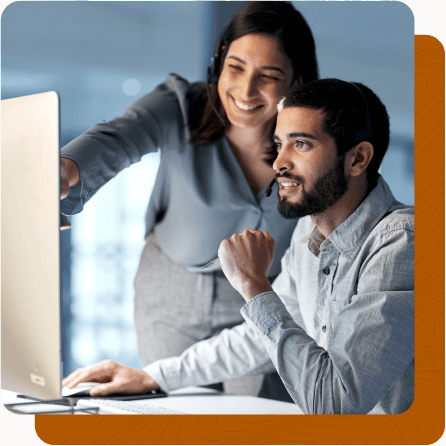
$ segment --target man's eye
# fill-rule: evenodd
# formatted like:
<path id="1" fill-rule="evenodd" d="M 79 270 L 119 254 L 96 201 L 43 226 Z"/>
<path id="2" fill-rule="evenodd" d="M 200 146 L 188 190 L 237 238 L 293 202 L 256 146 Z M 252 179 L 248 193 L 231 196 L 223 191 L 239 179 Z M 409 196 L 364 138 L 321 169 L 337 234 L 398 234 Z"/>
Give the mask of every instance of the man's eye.
<path id="1" fill-rule="evenodd" d="M 308 146 L 310 145 L 306 142 L 302 141 L 297 141 L 296 144 L 297 147 L 301 149 L 306 148 L 310 147 Z"/>
<path id="2" fill-rule="evenodd" d="M 281 147 L 281 144 L 277 142 L 275 144 L 276 151 L 279 151 Z"/>

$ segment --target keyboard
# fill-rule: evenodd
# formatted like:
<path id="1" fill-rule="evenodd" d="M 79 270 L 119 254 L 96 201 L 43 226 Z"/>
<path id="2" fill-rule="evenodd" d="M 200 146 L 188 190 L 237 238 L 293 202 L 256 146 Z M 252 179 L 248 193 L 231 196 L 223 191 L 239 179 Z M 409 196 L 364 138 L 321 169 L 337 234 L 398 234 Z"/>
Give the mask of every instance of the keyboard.
<path id="1" fill-rule="evenodd" d="M 184 413 L 156 406 L 140 401 L 126 401 L 102 399 L 81 399 L 76 403 L 76 408 L 80 408 L 88 410 L 95 408 L 99 409 L 99 414 L 154 414 L 158 415 L 173 414 L 171 415 L 180 414 L 184 414 Z"/>

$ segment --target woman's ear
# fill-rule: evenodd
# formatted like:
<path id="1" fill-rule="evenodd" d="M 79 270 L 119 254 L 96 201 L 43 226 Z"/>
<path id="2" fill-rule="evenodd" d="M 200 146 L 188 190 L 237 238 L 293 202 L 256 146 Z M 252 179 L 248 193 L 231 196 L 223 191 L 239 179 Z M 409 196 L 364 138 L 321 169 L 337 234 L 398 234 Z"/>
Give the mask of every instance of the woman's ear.
<path id="1" fill-rule="evenodd" d="M 346 167 L 350 176 L 358 176 L 366 170 L 374 154 L 374 150 L 372 144 L 367 141 L 363 141 L 350 150 L 346 158 L 348 164 Z"/>

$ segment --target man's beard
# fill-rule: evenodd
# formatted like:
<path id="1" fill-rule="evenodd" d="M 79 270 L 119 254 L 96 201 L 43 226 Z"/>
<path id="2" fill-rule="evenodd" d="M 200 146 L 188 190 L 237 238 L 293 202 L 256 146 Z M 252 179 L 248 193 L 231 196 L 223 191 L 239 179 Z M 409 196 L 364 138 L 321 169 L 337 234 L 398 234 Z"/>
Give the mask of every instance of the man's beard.
<path id="1" fill-rule="evenodd" d="M 289 219 L 297 219 L 309 215 L 314 215 L 322 213 L 339 201 L 339 200 L 346 192 L 348 188 L 348 183 L 345 177 L 344 170 L 344 162 L 345 156 L 338 156 L 335 166 L 326 173 L 318 178 L 312 189 L 306 193 L 304 179 L 290 174 L 286 172 L 276 175 L 276 177 L 290 178 L 300 183 L 302 199 L 300 203 L 293 204 L 288 201 L 287 196 L 281 199 L 279 194 L 278 210 L 282 217 Z"/>

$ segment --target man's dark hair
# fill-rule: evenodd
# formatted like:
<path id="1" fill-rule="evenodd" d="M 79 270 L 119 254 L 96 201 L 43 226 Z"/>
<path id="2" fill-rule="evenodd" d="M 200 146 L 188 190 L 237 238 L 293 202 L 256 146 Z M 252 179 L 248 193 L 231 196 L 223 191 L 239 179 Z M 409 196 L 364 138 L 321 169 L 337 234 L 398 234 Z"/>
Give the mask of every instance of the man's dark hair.
<path id="1" fill-rule="evenodd" d="M 389 145 L 389 117 L 385 106 L 374 92 L 364 85 L 357 82 L 353 83 L 335 79 L 322 79 L 295 87 L 281 102 L 279 107 L 301 107 L 325 110 L 325 121 L 322 129 L 335 140 L 338 155 L 342 155 L 362 141 L 367 141 L 371 143 L 374 149 L 374 155 L 367 169 L 367 177 L 370 184 L 374 185 L 378 177 L 378 170 Z"/>
<path id="2" fill-rule="evenodd" d="M 210 87 L 210 99 L 220 114 L 226 119 L 226 115 L 220 100 L 217 89 L 217 82 L 223 67 L 226 55 L 232 42 L 246 35 L 256 33 L 266 34 L 277 38 L 284 53 L 292 62 L 294 79 L 298 79 L 303 83 L 318 79 L 318 68 L 315 49 L 315 44 L 311 30 L 300 12 L 296 10 L 290 2 L 280 1 L 258 1 L 249 3 L 235 14 L 223 32 L 216 51 L 214 63 L 211 68 L 213 81 Z M 217 117 L 209 101 L 205 85 L 201 84 L 190 97 L 190 113 L 189 120 L 192 131 L 192 137 L 190 143 L 209 144 L 217 141 L 223 136 L 224 126 Z"/>

